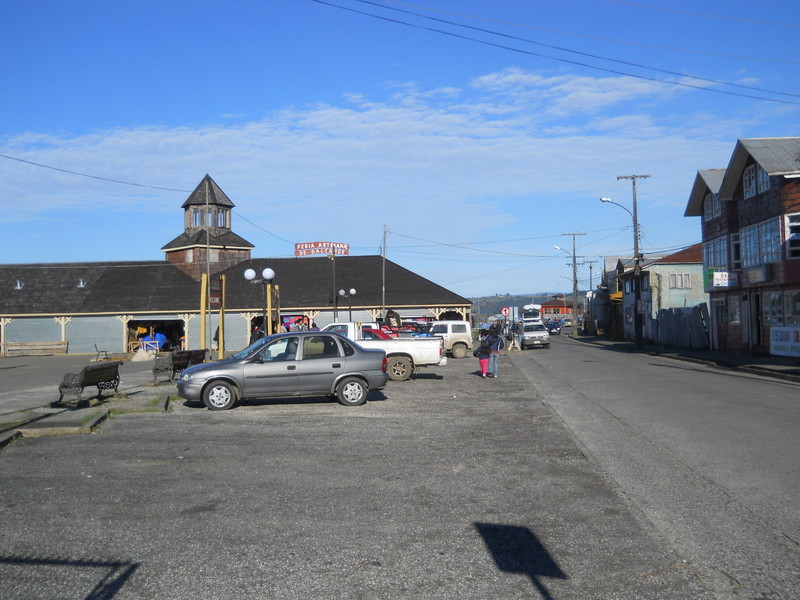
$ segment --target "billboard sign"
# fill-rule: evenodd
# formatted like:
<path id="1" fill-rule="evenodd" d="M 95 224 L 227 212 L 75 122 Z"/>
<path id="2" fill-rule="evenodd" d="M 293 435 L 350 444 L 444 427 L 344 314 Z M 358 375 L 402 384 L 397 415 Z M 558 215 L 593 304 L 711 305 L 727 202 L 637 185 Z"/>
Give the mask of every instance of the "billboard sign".
<path id="1" fill-rule="evenodd" d="M 317 241 L 315 242 L 295 243 L 295 256 L 328 255 L 340 255 L 345 256 L 349 255 L 349 244 L 336 242 Z"/>

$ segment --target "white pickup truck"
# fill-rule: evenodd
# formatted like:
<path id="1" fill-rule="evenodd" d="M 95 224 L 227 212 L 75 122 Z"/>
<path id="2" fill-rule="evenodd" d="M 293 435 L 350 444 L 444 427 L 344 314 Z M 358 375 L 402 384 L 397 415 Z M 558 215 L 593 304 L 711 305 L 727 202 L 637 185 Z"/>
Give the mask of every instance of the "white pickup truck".
<path id="1" fill-rule="evenodd" d="M 364 348 L 377 348 L 385 351 L 387 360 L 387 371 L 391 379 L 395 381 L 403 381 L 409 379 L 415 370 L 420 367 L 433 366 L 446 366 L 447 358 L 442 339 L 437 337 L 399 338 L 380 339 L 380 334 L 365 334 L 362 329 L 362 324 L 353 322 L 331 323 L 324 327 L 322 331 L 338 333 L 356 342 Z"/>

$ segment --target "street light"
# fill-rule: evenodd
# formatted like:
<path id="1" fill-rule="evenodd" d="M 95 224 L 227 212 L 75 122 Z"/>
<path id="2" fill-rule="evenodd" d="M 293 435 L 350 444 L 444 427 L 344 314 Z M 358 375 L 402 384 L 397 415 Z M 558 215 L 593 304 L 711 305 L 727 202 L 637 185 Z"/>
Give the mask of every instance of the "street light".
<path id="1" fill-rule="evenodd" d="M 556 245 L 552 246 L 556 249 L 562 251 L 571 256 L 573 273 L 573 302 L 572 325 L 572 333 L 573 337 L 577 337 L 578 333 L 577 295 L 577 263 L 575 253 L 575 238 L 573 235 L 573 250 L 571 254 L 566 250 Z"/>
<path id="2" fill-rule="evenodd" d="M 637 213 L 636 190 L 636 180 L 633 178 L 633 211 L 618 203 L 608 198 L 600 198 L 601 202 L 613 204 L 623 209 L 631 215 L 633 224 L 634 236 L 633 261 L 634 259 L 634 275 L 633 279 L 635 304 L 633 314 L 634 326 L 635 344 L 637 349 L 643 348 L 643 338 L 642 325 L 639 313 L 639 304 L 641 297 L 640 268 L 639 239 L 639 230 Z"/>
<path id="3" fill-rule="evenodd" d="M 339 296 L 343 298 L 347 296 L 349 303 L 349 321 L 352 322 L 352 297 L 357 294 L 355 288 L 350 288 L 349 293 L 344 289 L 339 289 Z"/>
<path id="4" fill-rule="evenodd" d="M 634 236 L 634 258 L 635 264 L 638 264 L 639 256 L 639 236 L 637 212 L 635 197 L 634 196 L 633 212 L 626 207 L 608 198 L 603 197 L 599 200 L 604 203 L 611 203 L 621 208 L 630 214 L 633 222 Z"/>
<path id="5" fill-rule="evenodd" d="M 244 278 L 253 283 L 261 283 L 264 288 L 265 301 L 264 302 L 262 326 L 266 335 L 272 335 L 272 282 L 275 277 L 275 273 L 273 269 L 269 268 L 264 268 L 261 274 L 262 279 L 256 279 L 257 272 L 249 267 L 244 273 Z"/>

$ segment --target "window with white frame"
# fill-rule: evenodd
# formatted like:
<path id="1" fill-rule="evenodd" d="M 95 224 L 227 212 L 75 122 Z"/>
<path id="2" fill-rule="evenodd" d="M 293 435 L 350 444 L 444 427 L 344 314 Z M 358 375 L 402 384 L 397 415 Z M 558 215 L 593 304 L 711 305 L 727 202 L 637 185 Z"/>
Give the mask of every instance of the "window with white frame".
<path id="1" fill-rule="evenodd" d="M 688 289 L 692 287 L 691 280 L 691 273 L 669 273 L 669 287 L 673 289 Z"/>
<path id="2" fill-rule="evenodd" d="M 743 228 L 740 232 L 742 262 L 742 266 L 749 267 L 765 263 L 774 262 L 781 259 L 780 218 L 774 218 L 755 225 Z"/>
<path id="3" fill-rule="evenodd" d="M 757 192 L 760 193 L 765 191 L 770 188 L 770 180 L 769 173 L 759 165 L 757 165 Z"/>
<path id="4" fill-rule="evenodd" d="M 800 213 L 786 215 L 786 254 L 788 259 L 800 258 Z"/>
<path id="5" fill-rule="evenodd" d="M 765 294 L 763 310 L 764 320 L 765 324 L 780 325 L 783 323 L 783 313 L 782 292 L 769 292 Z"/>
<path id="6" fill-rule="evenodd" d="M 796 326 L 800 325 L 800 290 L 796 290 L 794 291 L 787 291 L 784 293 L 785 305 L 785 326 Z"/>
<path id="7" fill-rule="evenodd" d="M 719 195 L 714 193 L 709 192 L 704 199 L 704 220 L 709 220 L 721 215 L 721 205 Z"/>
<path id="8" fill-rule="evenodd" d="M 780 261 L 782 257 L 781 252 L 781 243 L 780 220 L 778 217 L 759 224 L 759 235 L 762 257 L 762 261 L 766 263 Z"/>
<path id="9" fill-rule="evenodd" d="M 743 197 L 746 199 L 756 195 L 757 191 L 756 178 L 756 165 L 753 164 L 744 169 L 742 182 L 743 186 Z"/>
<path id="10" fill-rule="evenodd" d="M 703 260 L 705 268 L 709 268 L 728 269 L 727 251 L 728 249 L 727 239 L 724 237 L 720 237 L 703 244 Z"/>

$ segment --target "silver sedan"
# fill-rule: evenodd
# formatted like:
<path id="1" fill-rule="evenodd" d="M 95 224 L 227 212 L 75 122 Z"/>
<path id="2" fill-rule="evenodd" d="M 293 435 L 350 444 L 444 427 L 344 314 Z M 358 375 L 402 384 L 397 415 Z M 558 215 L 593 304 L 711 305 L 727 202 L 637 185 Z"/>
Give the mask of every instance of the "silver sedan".
<path id="1" fill-rule="evenodd" d="M 193 366 L 185 369 L 177 381 L 179 395 L 189 401 L 202 402 L 211 410 L 226 410 L 247 399 L 331 395 L 345 406 L 358 406 L 366 401 L 368 391 L 384 388 L 388 379 L 384 350 L 366 349 L 338 334 L 319 332 L 293 332 L 264 337 L 226 360 Z"/>

